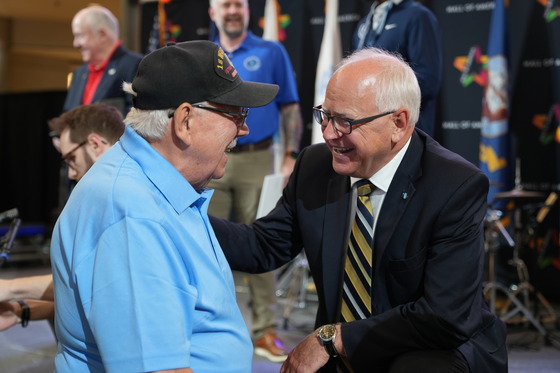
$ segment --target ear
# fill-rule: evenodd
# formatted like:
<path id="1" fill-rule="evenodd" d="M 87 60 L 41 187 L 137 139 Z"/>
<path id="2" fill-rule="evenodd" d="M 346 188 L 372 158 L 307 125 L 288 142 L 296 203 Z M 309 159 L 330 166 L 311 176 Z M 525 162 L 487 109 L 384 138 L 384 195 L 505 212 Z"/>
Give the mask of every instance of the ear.
<path id="1" fill-rule="evenodd" d="M 394 125 L 392 136 L 392 142 L 396 144 L 400 141 L 406 136 L 409 131 L 409 122 L 410 114 L 408 110 L 404 108 L 399 108 L 396 112 L 392 114 L 393 125 Z"/>
<path id="2" fill-rule="evenodd" d="M 210 19 L 213 21 L 214 21 L 215 17 L 215 13 L 213 8 L 210 6 L 208 9 Z"/>
<path id="3" fill-rule="evenodd" d="M 108 33 L 107 29 L 104 27 L 100 27 L 97 32 L 98 32 L 101 37 L 103 38 L 107 37 Z"/>
<path id="4" fill-rule="evenodd" d="M 184 146 L 189 146 L 192 142 L 193 129 L 196 124 L 192 119 L 193 111 L 193 106 L 189 103 L 182 103 L 175 111 L 170 125 L 172 128 L 172 137 L 182 142 Z"/>
<path id="5" fill-rule="evenodd" d="M 87 138 L 88 143 L 90 146 L 96 159 L 100 157 L 103 153 L 111 147 L 111 144 L 102 136 L 96 133 L 90 133 Z"/>

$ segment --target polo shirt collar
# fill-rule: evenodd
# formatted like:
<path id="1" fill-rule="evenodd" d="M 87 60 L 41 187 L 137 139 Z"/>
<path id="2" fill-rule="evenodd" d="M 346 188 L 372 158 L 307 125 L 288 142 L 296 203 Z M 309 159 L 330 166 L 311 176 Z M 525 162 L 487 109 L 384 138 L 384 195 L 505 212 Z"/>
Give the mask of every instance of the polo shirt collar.
<path id="1" fill-rule="evenodd" d="M 133 129 L 127 125 L 124 133 L 120 140 L 122 146 L 125 151 L 134 161 L 138 163 L 147 177 L 152 183 L 157 188 L 178 214 L 182 213 L 188 208 L 194 205 L 200 208 L 203 206 L 207 207 L 209 200 L 213 193 L 213 190 L 206 190 L 201 193 L 197 192 L 178 170 Z"/>

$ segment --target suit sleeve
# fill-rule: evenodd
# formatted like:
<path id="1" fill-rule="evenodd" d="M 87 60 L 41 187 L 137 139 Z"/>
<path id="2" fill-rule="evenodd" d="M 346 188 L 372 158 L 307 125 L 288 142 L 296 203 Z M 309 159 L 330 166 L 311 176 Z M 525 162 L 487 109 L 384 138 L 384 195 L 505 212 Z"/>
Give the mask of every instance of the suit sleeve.
<path id="1" fill-rule="evenodd" d="M 209 218 L 222 249 L 232 269 L 250 273 L 260 273 L 270 271 L 280 267 L 295 257 L 302 249 L 301 237 L 296 216 L 295 191 L 299 182 L 298 174 L 301 167 L 301 159 L 305 153 L 305 149 L 300 155 L 289 181 L 275 207 L 268 215 L 256 220 L 253 224 L 248 225 L 239 223 L 234 223 L 227 220 L 211 216 Z"/>

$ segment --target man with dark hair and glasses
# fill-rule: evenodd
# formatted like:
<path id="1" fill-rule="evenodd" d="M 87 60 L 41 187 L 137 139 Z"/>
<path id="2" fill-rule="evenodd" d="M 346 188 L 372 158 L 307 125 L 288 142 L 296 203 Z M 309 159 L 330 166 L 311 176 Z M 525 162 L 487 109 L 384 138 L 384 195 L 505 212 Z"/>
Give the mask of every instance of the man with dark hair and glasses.
<path id="1" fill-rule="evenodd" d="M 315 282 L 319 301 L 315 330 L 291 351 L 280 372 L 461 372 L 484 373 L 507 372 L 506 330 L 502 321 L 490 311 L 483 294 L 484 262 L 483 222 L 486 212 L 488 179 L 477 167 L 443 147 L 415 125 L 418 119 L 421 99 L 419 84 L 413 71 L 401 57 L 375 48 L 366 48 L 355 52 L 343 61 L 328 83 L 323 104 L 314 108 L 315 120 L 321 125 L 325 143 L 309 146 L 300 153 L 292 175 L 275 208 L 266 216 L 247 226 L 212 217 L 211 221 L 231 268 L 250 272 L 270 270 L 284 265 L 304 250 Z"/>
<path id="2" fill-rule="evenodd" d="M 78 182 L 103 153 L 111 147 L 120 137 L 124 131 L 124 126 L 122 114 L 115 107 L 102 104 L 93 104 L 80 106 L 66 113 L 55 119 L 64 122 L 64 128 L 60 134 L 60 150 L 63 161 L 68 165 L 68 179 Z"/>
<path id="3" fill-rule="evenodd" d="M 247 108 L 265 105 L 274 99 L 278 90 L 276 85 L 243 81 L 221 48 L 209 41 L 192 41 L 177 44 L 171 43 L 147 55 L 140 63 L 135 80 L 124 85 L 125 91 L 132 94 L 134 106 L 125 118 L 125 130 L 119 141 L 100 158 L 76 186 L 55 226 L 51 248 L 56 308 L 55 323 L 59 346 L 54 366 L 57 372 L 218 372 L 245 373 L 251 370 L 252 348 L 250 337 L 237 303 L 232 273 L 208 220 L 207 209 L 213 191 L 207 188 L 209 181 L 224 176 L 229 151 L 235 146 L 237 138 L 249 132 L 245 120 Z"/>
<path id="4" fill-rule="evenodd" d="M 73 181 L 78 182 L 104 152 L 117 142 L 124 130 L 123 117 L 119 110 L 112 106 L 104 104 L 92 104 L 79 106 L 49 121 L 49 127 L 58 141 L 52 143 L 62 155 L 62 159 L 67 163 L 68 178 Z M 0 279 L 0 330 L 5 330 L 19 323 L 26 327 L 30 320 L 54 319 L 54 298 L 52 282 L 52 275 L 22 277 L 11 279 Z M 29 310 L 25 315 L 23 311 L 27 306 Z"/>

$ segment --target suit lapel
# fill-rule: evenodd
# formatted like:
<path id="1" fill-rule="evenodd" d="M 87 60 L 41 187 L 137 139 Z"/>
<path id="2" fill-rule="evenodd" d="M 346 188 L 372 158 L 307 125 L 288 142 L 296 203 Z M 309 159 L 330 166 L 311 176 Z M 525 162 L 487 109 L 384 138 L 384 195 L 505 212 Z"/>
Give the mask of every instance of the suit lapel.
<path id="1" fill-rule="evenodd" d="M 93 98 L 92 102 L 99 102 L 99 101 L 110 97 L 115 95 L 108 91 L 110 91 L 112 87 L 116 87 L 120 85 L 114 83 L 116 79 L 118 79 L 119 64 L 120 56 L 124 53 L 121 45 L 115 51 L 111 57 L 106 67 L 101 80 L 97 88 Z"/>
<path id="2" fill-rule="evenodd" d="M 340 297 L 342 286 L 344 260 L 348 241 L 348 231 L 350 215 L 352 191 L 350 187 L 350 179 L 346 176 L 336 175 L 329 180 L 327 194 L 327 200 L 325 204 L 325 217 L 323 231 L 322 251 L 324 295 L 328 320 L 338 320 Z"/>
<path id="3" fill-rule="evenodd" d="M 103 75 L 101 80 L 95 92 L 92 102 L 98 102 L 103 99 L 111 96 L 108 91 L 111 87 L 115 86 L 115 80 L 117 77 L 117 64 L 115 61 L 111 60 L 108 64 Z"/>
<path id="4" fill-rule="evenodd" d="M 404 212 L 409 202 L 413 197 L 415 190 L 414 182 L 421 176 L 421 161 L 423 153 L 423 149 L 422 142 L 415 131 L 408 149 L 391 183 L 384 200 L 379 216 L 374 237 L 375 266 L 377 271 L 386 247 L 390 239 L 393 235 Z"/>

